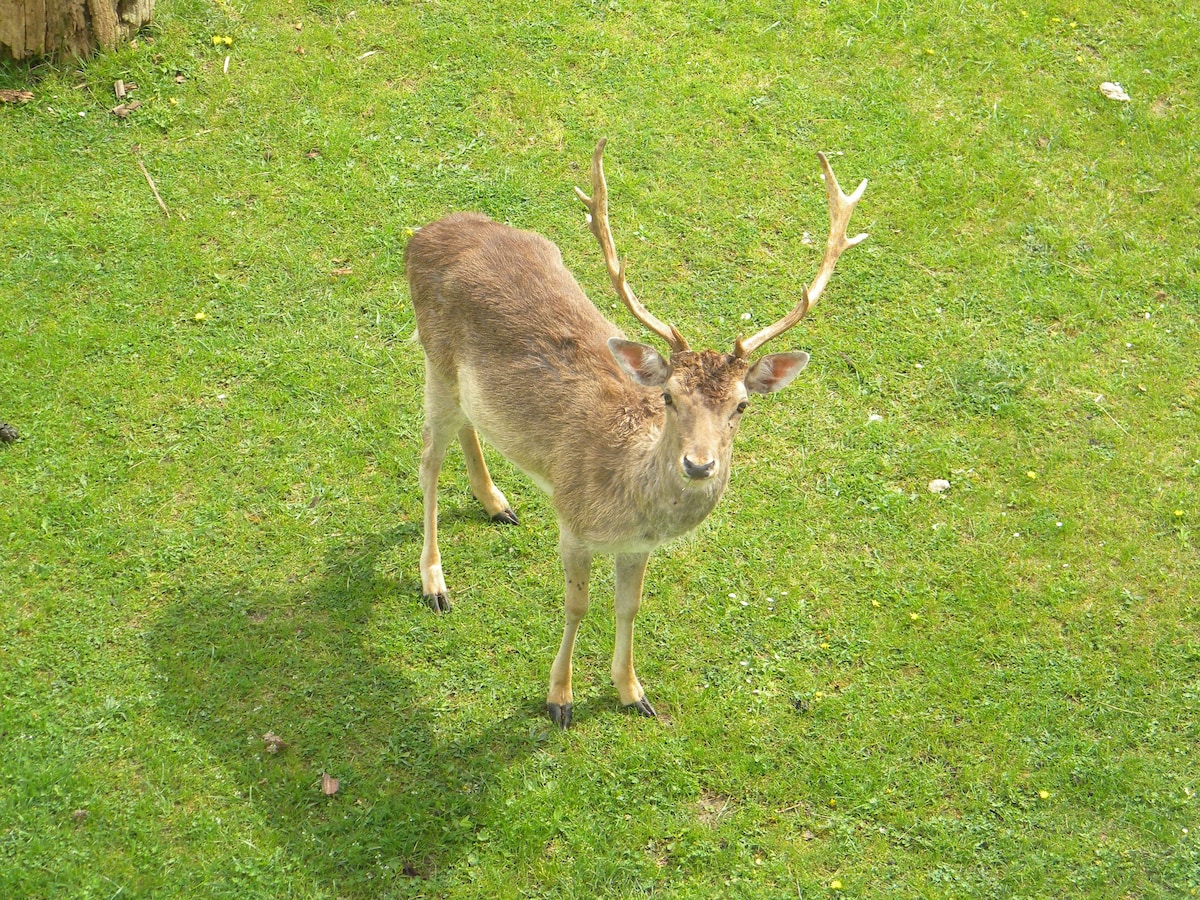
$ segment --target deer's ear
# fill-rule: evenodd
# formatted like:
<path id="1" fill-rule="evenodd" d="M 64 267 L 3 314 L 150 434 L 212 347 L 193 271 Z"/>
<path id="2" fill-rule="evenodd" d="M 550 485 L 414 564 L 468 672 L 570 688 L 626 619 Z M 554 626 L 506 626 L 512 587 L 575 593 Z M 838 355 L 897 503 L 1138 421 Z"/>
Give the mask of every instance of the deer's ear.
<path id="1" fill-rule="evenodd" d="M 744 380 L 748 392 L 755 394 L 768 394 L 786 387 L 803 369 L 809 361 L 809 354 L 802 351 L 768 354 L 756 361 L 749 370 Z"/>
<path id="2" fill-rule="evenodd" d="M 650 387 L 660 387 L 665 385 L 670 375 L 670 366 L 652 346 L 613 337 L 608 340 L 608 347 L 619 365 L 636 383 Z"/>

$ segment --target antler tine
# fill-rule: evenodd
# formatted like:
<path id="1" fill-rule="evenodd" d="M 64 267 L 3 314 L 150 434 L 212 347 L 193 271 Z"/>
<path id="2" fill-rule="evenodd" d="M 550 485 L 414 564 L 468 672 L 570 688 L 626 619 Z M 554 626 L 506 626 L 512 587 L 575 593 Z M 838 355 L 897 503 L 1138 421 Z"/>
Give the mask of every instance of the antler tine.
<path id="1" fill-rule="evenodd" d="M 688 343 L 674 325 L 665 324 L 646 309 L 636 297 L 625 278 L 624 262 L 618 256 L 608 221 L 607 202 L 607 189 L 603 172 L 602 158 L 607 139 L 601 139 L 596 146 L 591 162 L 590 175 L 593 197 L 588 197 L 581 188 L 575 187 L 575 193 L 588 209 L 588 222 L 590 229 L 599 242 L 614 289 L 626 306 L 641 323 L 667 342 L 673 352 L 690 349 Z"/>
<path id="2" fill-rule="evenodd" d="M 867 180 L 863 180 L 853 194 L 848 196 L 842 192 L 831 166 L 823 153 L 817 153 L 823 171 L 830 216 L 830 230 L 822 263 L 812 283 L 802 290 L 800 300 L 792 310 L 782 319 L 748 339 L 739 338 L 735 341 L 734 354 L 739 357 L 745 357 L 767 342 L 791 328 L 801 320 L 823 292 L 843 251 L 862 242 L 868 237 L 868 233 L 861 233 L 852 238 L 846 238 L 846 232 L 850 218 L 857 203 L 865 192 Z"/>

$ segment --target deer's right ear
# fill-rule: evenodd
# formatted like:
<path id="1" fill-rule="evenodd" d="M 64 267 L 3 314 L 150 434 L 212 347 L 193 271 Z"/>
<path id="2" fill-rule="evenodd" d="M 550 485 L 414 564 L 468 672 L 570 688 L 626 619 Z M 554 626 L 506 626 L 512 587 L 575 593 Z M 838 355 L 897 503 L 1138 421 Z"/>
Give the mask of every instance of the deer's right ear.
<path id="1" fill-rule="evenodd" d="M 653 347 L 645 344 L 629 341 L 614 337 L 609 339 L 607 343 L 610 351 L 621 368 L 637 383 L 649 387 L 660 387 L 665 385 L 670 375 L 670 366 Z"/>

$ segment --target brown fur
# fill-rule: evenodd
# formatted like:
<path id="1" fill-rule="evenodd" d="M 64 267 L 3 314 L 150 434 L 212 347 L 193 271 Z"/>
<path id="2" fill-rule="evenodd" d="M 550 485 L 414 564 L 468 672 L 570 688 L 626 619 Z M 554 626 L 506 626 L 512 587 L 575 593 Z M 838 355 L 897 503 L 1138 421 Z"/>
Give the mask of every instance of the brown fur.
<path id="1" fill-rule="evenodd" d="M 673 374 L 688 393 L 695 393 L 712 402 L 722 402 L 730 397 L 736 384 L 743 380 L 749 368 L 747 361 L 729 354 L 724 354 L 711 350 L 697 351 L 679 351 L 673 354 L 670 361 L 673 369 Z"/>

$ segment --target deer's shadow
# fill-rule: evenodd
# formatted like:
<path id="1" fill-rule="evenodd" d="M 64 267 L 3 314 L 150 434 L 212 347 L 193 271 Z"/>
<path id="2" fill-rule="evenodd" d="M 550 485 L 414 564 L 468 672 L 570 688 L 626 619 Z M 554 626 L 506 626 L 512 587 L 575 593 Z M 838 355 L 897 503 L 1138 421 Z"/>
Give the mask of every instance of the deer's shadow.
<path id="1" fill-rule="evenodd" d="M 421 660 L 421 647 L 413 642 L 410 657 L 380 649 L 374 609 L 402 598 L 413 605 L 413 629 L 444 627 L 422 602 L 417 578 L 390 579 L 377 574 L 378 557 L 400 543 L 420 543 L 419 528 L 408 525 L 331 551 L 322 570 L 281 590 L 259 588 L 245 581 L 199 587 L 170 604 L 147 636 L 150 654 L 165 684 L 158 705 L 173 727 L 195 736 L 202 749 L 213 756 L 239 798 L 245 798 L 314 879 L 383 886 L 391 879 L 433 878 L 456 864 L 489 817 L 494 787 L 503 771 L 532 752 L 552 735 L 542 702 L 530 697 L 509 715 L 457 734 L 448 731 L 427 686 L 417 683 L 405 660 Z M 327 797 L 320 788 L 323 770 L 340 779 L 337 793 Z M 288 745 L 273 754 L 263 736 L 270 732 Z"/>

